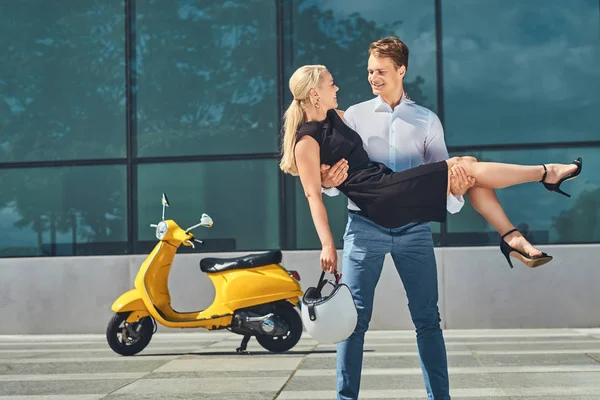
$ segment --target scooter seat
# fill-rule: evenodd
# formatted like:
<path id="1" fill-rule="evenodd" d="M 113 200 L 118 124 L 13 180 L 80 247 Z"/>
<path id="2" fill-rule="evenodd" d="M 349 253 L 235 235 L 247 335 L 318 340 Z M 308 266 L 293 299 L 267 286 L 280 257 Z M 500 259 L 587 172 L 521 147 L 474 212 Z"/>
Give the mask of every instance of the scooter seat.
<path id="1" fill-rule="evenodd" d="M 206 273 L 216 272 L 239 269 L 254 268 L 271 264 L 280 263 L 282 259 L 282 253 L 279 251 L 271 251 L 263 253 L 246 255 L 241 257 L 229 258 L 205 258 L 200 261 L 200 270 Z"/>

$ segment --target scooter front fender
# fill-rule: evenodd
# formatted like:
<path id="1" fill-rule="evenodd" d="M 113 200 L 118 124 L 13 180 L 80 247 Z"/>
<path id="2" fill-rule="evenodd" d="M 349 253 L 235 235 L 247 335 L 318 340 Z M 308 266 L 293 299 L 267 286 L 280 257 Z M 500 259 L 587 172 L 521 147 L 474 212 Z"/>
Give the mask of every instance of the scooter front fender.
<path id="1" fill-rule="evenodd" d="M 111 308 L 114 312 L 143 311 L 148 311 L 141 297 L 140 293 L 137 289 L 133 289 L 127 292 L 126 292 L 119 297 L 113 304 Z"/>
<path id="2" fill-rule="evenodd" d="M 134 322 L 146 316 L 150 315 L 137 289 L 133 289 L 121 295 L 113 304 L 111 308 L 114 312 L 119 313 L 128 312 L 130 313 L 126 321 L 127 322 Z"/>

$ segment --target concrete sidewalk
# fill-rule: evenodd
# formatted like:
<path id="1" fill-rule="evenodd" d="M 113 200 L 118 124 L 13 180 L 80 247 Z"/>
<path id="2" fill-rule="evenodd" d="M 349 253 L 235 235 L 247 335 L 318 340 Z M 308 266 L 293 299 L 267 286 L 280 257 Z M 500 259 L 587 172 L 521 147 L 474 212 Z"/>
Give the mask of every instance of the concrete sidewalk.
<path id="1" fill-rule="evenodd" d="M 111 351 L 102 335 L 0 336 L 0 400 L 14 399 L 25 400 L 168 399 L 270 400 L 335 399 L 335 346 L 319 345 L 306 335 L 291 352 L 279 355 L 267 353 L 252 339 L 249 346 L 250 355 L 239 355 L 234 352 L 242 337 L 226 332 L 200 333 L 157 333 L 145 351 L 134 357 L 121 357 Z M 600 399 L 600 329 L 562 329 L 558 330 L 463 330 L 445 331 L 448 352 L 453 399 L 471 399 L 494 400 L 506 399 L 583 400 Z M 415 344 L 414 331 L 374 331 L 367 334 L 364 362 L 361 399 L 426 399 Z"/>

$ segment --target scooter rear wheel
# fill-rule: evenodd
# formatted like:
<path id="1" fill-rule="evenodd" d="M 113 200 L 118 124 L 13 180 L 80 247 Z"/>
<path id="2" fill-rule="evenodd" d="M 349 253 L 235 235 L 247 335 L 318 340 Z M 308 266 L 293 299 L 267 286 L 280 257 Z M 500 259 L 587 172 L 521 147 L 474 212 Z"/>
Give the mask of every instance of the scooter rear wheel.
<path id="1" fill-rule="evenodd" d="M 278 319 L 282 320 L 288 327 L 286 334 L 273 336 L 269 335 L 256 335 L 256 339 L 262 347 L 271 352 L 278 353 L 287 351 L 294 347 L 297 344 L 301 337 L 303 329 L 302 320 L 300 316 L 296 311 L 292 305 L 279 303 L 274 306 L 274 312 Z"/>
<path id="2" fill-rule="evenodd" d="M 129 312 L 123 313 L 116 313 L 111 319 L 108 324 L 106 332 L 107 341 L 112 350 L 121 355 L 126 356 L 134 355 L 140 352 L 149 344 L 154 332 L 154 323 L 150 317 L 143 317 L 140 320 L 130 324 L 126 322 Z M 130 332 L 137 332 L 135 335 Z"/>

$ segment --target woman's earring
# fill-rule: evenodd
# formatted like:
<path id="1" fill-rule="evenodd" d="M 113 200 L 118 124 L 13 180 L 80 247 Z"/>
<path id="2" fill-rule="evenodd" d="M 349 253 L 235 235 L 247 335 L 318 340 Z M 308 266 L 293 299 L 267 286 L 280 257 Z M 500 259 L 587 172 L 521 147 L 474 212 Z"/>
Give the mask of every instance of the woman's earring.
<path id="1" fill-rule="evenodd" d="M 320 107 L 320 98 L 317 98 L 315 105 L 315 108 L 319 109 Z"/>

